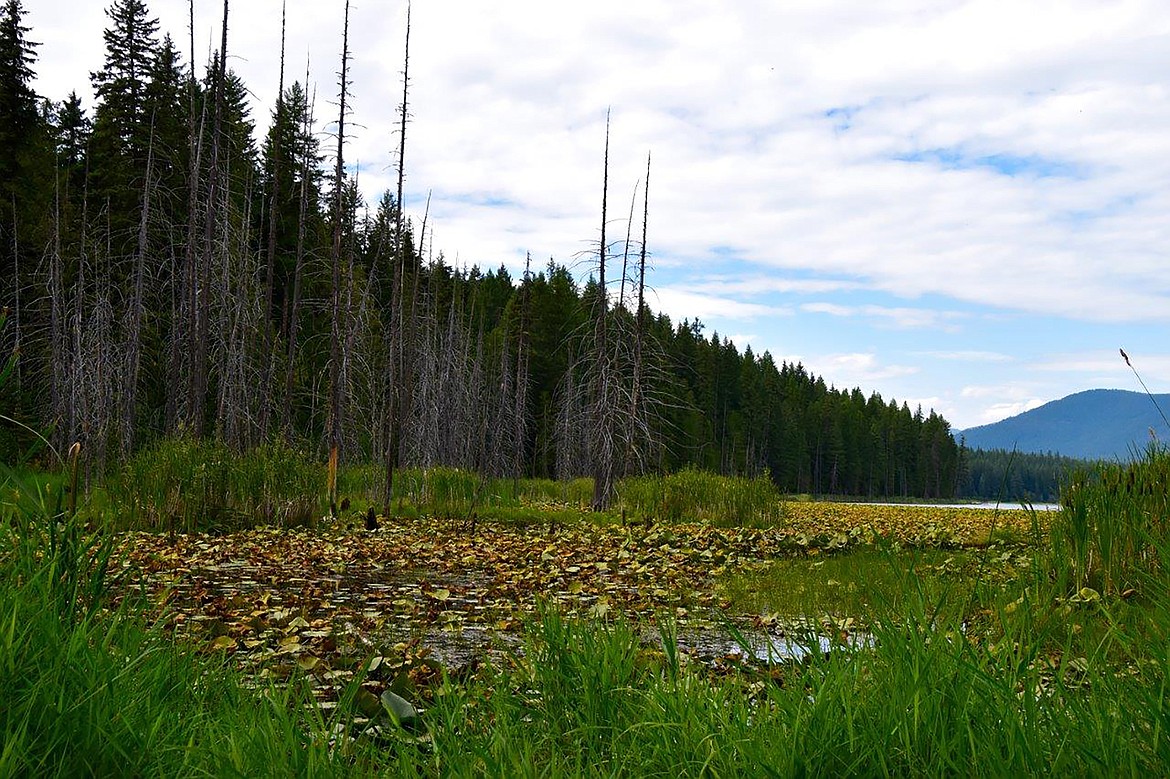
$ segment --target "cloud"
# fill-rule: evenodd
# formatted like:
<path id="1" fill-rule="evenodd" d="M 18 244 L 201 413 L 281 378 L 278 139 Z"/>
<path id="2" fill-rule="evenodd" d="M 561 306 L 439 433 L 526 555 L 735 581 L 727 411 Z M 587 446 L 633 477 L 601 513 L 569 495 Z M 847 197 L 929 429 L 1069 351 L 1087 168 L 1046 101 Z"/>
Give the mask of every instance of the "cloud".
<path id="1" fill-rule="evenodd" d="M 918 367 L 892 364 L 883 364 L 875 353 L 859 352 L 826 355 L 822 357 L 810 357 L 804 360 L 804 364 L 815 373 L 823 376 L 825 381 L 841 388 L 859 386 L 873 386 L 878 382 L 888 379 L 913 375 L 919 372 Z"/>
<path id="2" fill-rule="evenodd" d="M 1043 399 L 1041 392 L 1043 386 L 1038 383 L 1030 381 L 1018 381 L 1009 383 L 976 385 L 966 385 L 960 390 L 959 397 L 966 401 L 971 401 L 967 406 L 970 410 L 967 415 L 970 421 L 964 425 L 968 427 L 992 423 L 1037 407 L 1054 398 Z"/>
<path id="3" fill-rule="evenodd" d="M 698 276 L 693 280 L 675 287 L 738 296 L 756 296 L 773 293 L 806 295 L 859 290 L 866 287 L 860 282 L 851 280 L 824 278 L 800 278 L 763 276 L 748 272 L 735 277 L 729 276 Z"/>
<path id="4" fill-rule="evenodd" d="M 962 350 L 960 351 L 932 351 L 916 352 L 915 354 L 942 360 L 961 362 L 984 363 L 998 363 L 1011 362 L 1015 360 L 1013 356 L 998 352 L 971 350 Z"/>
<path id="5" fill-rule="evenodd" d="M 800 310 L 807 313 L 818 313 L 838 317 L 861 317 L 874 320 L 880 325 L 906 329 L 931 328 L 955 329 L 955 322 L 964 318 L 963 313 L 904 307 L 889 307 L 874 305 L 852 306 L 826 302 L 802 304 Z"/>
<path id="6" fill-rule="evenodd" d="M 751 320 L 763 317 L 788 316 L 792 313 L 782 308 L 743 302 L 728 298 L 703 294 L 667 287 L 653 289 L 648 295 L 657 301 L 656 308 L 668 314 L 676 321 L 684 319 L 707 319 L 715 317 L 737 320 Z"/>
<path id="7" fill-rule="evenodd" d="M 1095 385 L 1134 387 L 1134 379 L 1113 351 L 1097 347 L 1112 337 L 1135 348 L 1135 364 L 1152 387 L 1170 384 L 1170 364 L 1153 336 L 1170 320 L 1170 283 L 1163 249 L 1170 244 L 1170 89 L 1170 18 L 1157 0 L 1004 3 L 999 0 L 795 0 L 783 3 L 734 3 L 692 0 L 560 4 L 523 0 L 498 5 L 452 0 L 413 5 L 410 107 L 405 164 L 408 213 L 418 226 L 428 191 L 435 252 L 462 263 L 520 271 L 529 252 L 538 268 L 551 256 L 584 277 L 600 236 L 605 113 L 611 107 L 607 241 L 624 239 L 631 198 L 645 186 L 647 153 L 652 153 L 647 241 L 657 293 L 651 303 L 676 319 L 697 317 L 780 354 L 799 351 L 827 381 L 932 401 L 965 422 Z M 352 144 L 346 158 L 362 162 L 361 184 L 370 201 L 394 185 L 406 1 L 368 0 L 351 7 Z M 88 95 L 88 73 L 102 66 L 101 4 L 61 0 L 29 4 L 30 39 L 41 41 L 37 90 L 57 100 L 73 89 Z M 286 82 L 303 77 L 307 55 L 320 127 L 335 119 L 341 24 L 340 4 L 289 4 Z M 255 95 L 253 115 L 264 126 L 277 88 L 281 2 L 233 3 L 229 61 Z M 198 66 L 216 44 L 221 4 L 195 0 Z M 185 49 L 187 3 L 153 0 L 152 9 Z M 1014 385 L 1028 392 L 968 396 L 962 387 Z M 641 202 L 637 200 L 633 235 L 641 240 Z"/>
<path id="8" fill-rule="evenodd" d="M 993 404 L 985 408 L 979 416 L 979 421 L 976 426 L 983 424 L 991 424 L 1041 406 L 1046 402 L 1036 397 L 1023 401 L 999 403 Z"/>
<path id="9" fill-rule="evenodd" d="M 1157 75 L 1170 68 L 1169 23 L 1157 3 L 1069 2 L 1059 10 L 981 0 L 946 2 L 731 4 L 688 0 L 552 5 L 524 0 L 500 7 L 458 0 L 414 6 L 406 172 L 413 203 L 431 189 L 436 247 L 490 265 L 519 265 L 525 252 L 566 259 L 598 236 L 604 113 L 612 105 L 610 217 L 618 234 L 636 182 L 645 176 L 645 153 L 653 151 L 649 242 L 661 269 L 721 263 L 720 247 L 767 273 L 816 272 L 905 297 L 939 295 L 975 304 L 1094 321 L 1166 321 L 1170 311 L 1161 247 L 1170 243 L 1165 182 L 1170 174 L 1170 99 Z M 371 198 L 392 186 L 406 3 L 374 0 L 351 8 L 353 134 L 349 157 L 369 167 L 361 180 Z M 39 89 L 58 100 L 72 87 L 87 92 L 87 73 L 100 67 L 102 16 L 90 2 L 65 9 L 39 4 L 29 14 L 41 51 Z M 259 0 L 233 9 L 228 52 L 256 97 L 255 118 L 265 125 L 277 82 L 280 3 Z M 341 8 L 299 4 L 289 10 L 287 81 L 296 78 L 308 52 L 320 122 L 331 121 L 340 46 Z M 204 0 L 196 4 L 196 57 L 218 43 L 219 6 Z M 155 2 L 164 29 L 185 40 L 186 3 Z M 903 311 L 888 318 L 898 327 L 935 326 Z M 813 282 L 777 282 L 773 292 L 813 291 Z"/>
<path id="10" fill-rule="evenodd" d="M 1050 374 L 1067 374 L 1080 377 L 1091 386 L 1115 387 L 1140 391 L 1141 385 L 1134 371 L 1155 392 L 1163 392 L 1170 383 L 1170 355 L 1146 352 L 1142 353 L 1128 352 L 1133 368 L 1126 366 L 1119 353 L 1113 350 L 1095 350 L 1089 352 L 1051 356 L 1035 365 L 1037 371 Z"/>

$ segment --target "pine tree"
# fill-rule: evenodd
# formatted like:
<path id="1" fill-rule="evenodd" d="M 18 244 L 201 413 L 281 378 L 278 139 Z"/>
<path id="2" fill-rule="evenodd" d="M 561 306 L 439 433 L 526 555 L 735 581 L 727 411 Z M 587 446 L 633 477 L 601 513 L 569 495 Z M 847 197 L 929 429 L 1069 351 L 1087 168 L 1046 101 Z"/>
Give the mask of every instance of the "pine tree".
<path id="1" fill-rule="evenodd" d="M 55 118 L 54 135 L 57 168 L 64 178 L 63 184 L 66 188 L 66 198 L 73 192 L 80 193 L 84 183 L 86 152 L 92 127 L 92 123 L 86 115 L 80 99 L 76 92 L 71 92 L 69 96 L 58 105 Z"/>
<path id="2" fill-rule="evenodd" d="M 27 189 L 28 182 L 21 181 L 23 168 L 27 163 L 28 146 L 31 138 L 37 133 L 40 120 L 37 109 L 37 96 L 30 86 L 34 75 L 33 66 L 37 58 L 35 49 L 38 44 L 28 41 L 26 35 L 30 29 L 22 24 L 24 13 L 21 0 L 7 0 L 0 18 L 0 186 L 5 204 L 10 203 L 12 195 L 20 189 Z"/>
<path id="3" fill-rule="evenodd" d="M 99 104 L 96 122 L 109 137 L 115 151 L 130 155 L 135 161 L 144 158 L 147 139 L 143 130 L 149 126 L 148 105 L 148 81 L 159 52 L 157 19 L 150 16 L 146 4 L 140 0 L 115 0 L 106 11 L 111 26 L 102 33 L 106 47 L 103 69 L 90 74 Z"/>
<path id="4" fill-rule="evenodd" d="M 158 21 L 150 16 L 145 3 L 140 0 L 115 0 L 106 12 L 110 25 L 104 32 L 105 55 L 103 68 L 90 74 L 97 99 L 90 156 L 91 194 L 100 209 L 108 206 L 109 233 L 100 243 L 108 243 L 115 258 L 128 256 L 133 253 L 136 242 L 143 187 L 140 179 L 151 143 L 152 129 L 147 100 L 151 72 L 158 55 Z"/>
<path id="5" fill-rule="evenodd" d="M 0 308 L 11 308 L 8 326 L 1 335 L 4 346 L 20 351 L 24 334 L 28 331 L 30 293 L 29 282 L 43 246 L 51 202 L 51 147 L 45 119 L 38 110 L 38 99 L 31 87 L 37 44 L 26 39 L 29 28 L 22 24 L 25 12 L 20 0 L 7 0 L 0 15 Z M 22 377 L 30 362 L 27 354 L 17 365 L 14 382 L 10 384 L 9 391 L 22 389 Z"/>

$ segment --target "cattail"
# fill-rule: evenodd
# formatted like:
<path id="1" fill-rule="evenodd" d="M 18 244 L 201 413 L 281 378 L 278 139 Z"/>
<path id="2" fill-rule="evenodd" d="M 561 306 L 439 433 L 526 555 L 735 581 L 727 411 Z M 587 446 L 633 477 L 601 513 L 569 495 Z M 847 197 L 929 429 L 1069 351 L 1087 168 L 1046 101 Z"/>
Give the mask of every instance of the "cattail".
<path id="1" fill-rule="evenodd" d="M 1170 422 L 1158 403 L 1156 398 L 1151 392 L 1140 375 L 1131 363 L 1129 358 L 1124 349 L 1119 349 L 1120 354 L 1137 379 L 1155 407 L 1165 424 L 1170 428 Z M 1153 428 L 1150 429 L 1152 438 L 1156 439 Z"/>
<path id="2" fill-rule="evenodd" d="M 75 441 L 71 446 L 68 452 L 68 457 L 71 474 L 71 479 L 69 503 L 69 516 L 72 517 L 76 515 L 76 498 L 78 486 L 79 458 L 81 447 L 80 442 Z"/>

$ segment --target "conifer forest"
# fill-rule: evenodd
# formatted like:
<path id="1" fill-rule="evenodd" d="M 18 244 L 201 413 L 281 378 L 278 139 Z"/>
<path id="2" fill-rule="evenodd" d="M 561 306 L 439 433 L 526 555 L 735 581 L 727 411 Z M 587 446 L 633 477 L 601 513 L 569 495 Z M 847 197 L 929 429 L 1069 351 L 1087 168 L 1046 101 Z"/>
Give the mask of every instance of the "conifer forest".
<path id="1" fill-rule="evenodd" d="M 726 475 L 769 475 L 784 492 L 877 496 L 952 497 L 963 478 L 962 451 L 944 418 L 860 389 L 835 388 L 802 367 L 736 345 L 696 320 L 672 321 L 646 304 L 655 250 L 651 155 L 643 172 L 608 170 L 609 136 L 596 138 L 598 169 L 598 229 L 589 258 L 532 256 L 523 267 L 456 268 L 446 259 L 426 214 L 403 210 L 411 141 L 409 15 L 403 27 L 400 127 L 385 144 L 396 151 L 398 187 L 372 196 L 360 191 L 345 151 L 351 117 L 348 36 L 333 51 L 339 77 L 335 84 L 309 84 L 281 57 L 278 98 L 263 116 L 251 113 L 248 86 L 234 72 L 227 24 L 206 68 L 195 68 L 192 42 L 162 29 L 143 0 L 112 0 L 107 10 L 103 63 L 65 97 L 35 94 L 38 45 L 21 0 L 6 0 L 0 20 L 0 304 L 8 313 L 0 351 L 19 354 L 15 377 L 3 389 L 0 455 L 7 459 L 30 445 L 28 429 L 45 430 L 59 450 L 81 440 L 87 468 L 96 472 L 167 436 L 212 439 L 239 451 L 282 440 L 321 459 L 384 464 L 388 492 L 397 468 L 444 465 L 495 476 L 594 477 L 594 506 L 604 507 L 618 478 L 694 466 Z M 628 219 L 610 212 L 611 191 L 628 190 L 628 177 L 640 187 Z M 438 182 L 408 181 L 417 197 Z"/>

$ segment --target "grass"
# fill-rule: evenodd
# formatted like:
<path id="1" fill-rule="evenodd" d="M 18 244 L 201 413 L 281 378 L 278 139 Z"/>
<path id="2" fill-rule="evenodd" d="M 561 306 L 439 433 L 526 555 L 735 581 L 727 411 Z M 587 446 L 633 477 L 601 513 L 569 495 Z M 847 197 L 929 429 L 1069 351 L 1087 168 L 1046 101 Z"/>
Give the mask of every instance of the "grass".
<path id="1" fill-rule="evenodd" d="M 1163 775 L 1170 764 L 1168 687 L 1170 618 L 1166 492 L 1170 455 L 1154 450 L 1133 466 L 1109 466 L 1077 479 L 1042 543 L 981 550 L 866 550 L 781 561 L 737 582 L 741 600 L 775 612 L 861 614 L 873 643 L 851 647 L 830 633 L 831 650 L 777 665 L 703 665 L 680 655 L 670 622 L 659 622 L 659 641 L 647 641 L 642 623 L 570 619 L 550 608 L 535 615 L 524 632 L 522 648 L 466 677 L 418 691 L 421 720 L 410 731 L 395 724 L 355 682 L 336 709 L 320 710 L 296 675 L 287 687 L 253 686 L 217 655 L 173 642 L 147 622 L 133 599 L 110 600 L 108 537 L 87 529 L 60 476 L 30 484 L 9 470 L 0 501 L 0 724 L 0 775 L 635 776 L 974 775 Z M 323 493 L 324 476 L 273 454 L 279 468 L 257 462 L 238 476 L 216 450 L 190 449 L 179 459 L 157 451 L 123 472 L 121 485 L 107 491 L 107 512 L 126 507 L 129 521 L 167 530 L 166 506 L 183 522 L 202 522 L 197 511 L 220 505 L 218 517 L 278 506 L 297 490 Z M 430 472 L 401 488 L 431 510 L 464 510 L 469 502 L 503 511 L 536 511 L 542 505 L 572 505 L 569 488 L 484 481 L 458 472 Z M 673 486 L 635 483 L 618 492 L 628 513 L 664 520 L 698 513 L 712 521 L 754 522 L 742 507 L 772 499 L 748 483 L 739 494 L 713 498 L 705 475 L 683 474 Z M 357 710 L 381 727 L 365 728 Z"/>
<path id="2" fill-rule="evenodd" d="M 150 628 L 129 598 L 117 606 L 110 598 L 109 580 L 110 538 L 85 529 L 63 488 L 49 489 L 27 482 L 6 468 L 2 474 L 6 494 L 14 497 L 0 506 L 0 688 L 5 690 L 5 704 L 0 709 L 0 776 L 65 776 L 340 775 L 344 768 L 324 744 L 306 735 L 325 732 L 324 720 L 303 705 L 312 699 L 298 689 L 251 691 L 220 659 L 198 655 Z"/>
<path id="3" fill-rule="evenodd" d="M 173 438 L 142 450 L 110 475 L 95 496 L 90 510 L 105 516 L 113 530 L 136 529 L 188 532 L 229 532 L 258 524 L 293 526 L 310 523 L 324 513 L 325 467 L 309 460 L 303 453 L 280 444 L 268 445 L 241 455 L 218 443 Z"/>
<path id="4" fill-rule="evenodd" d="M 619 510 L 634 518 L 671 523 L 680 521 L 705 522 L 719 526 L 773 526 L 784 517 L 782 499 L 767 474 L 753 478 L 721 476 L 689 468 L 676 473 L 659 476 L 633 477 L 621 480 L 617 488 Z"/>
<path id="5" fill-rule="evenodd" d="M 228 533 L 260 525 L 295 526 L 311 524 L 328 514 L 326 464 L 296 449 L 276 443 L 240 455 L 219 443 L 174 438 L 151 445 L 108 474 L 89 495 L 85 515 L 115 530 Z M 766 475 L 749 480 L 688 469 L 671 475 L 624 478 L 617 484 L 617 500 L 608 512 L 596 516 L 590 510 L 593 482 L 585 477 L 572 480 L 486 478 L 456 467 L 404 468 L 395 473 L 392 513 L 403 519 L 423 515 L 464 519 L 472 516 L 520 524 L 581 521 L 588 515 L 592 521 L 704 522 L 720 526 L 773 527 L 785 517 L 780 497 Z M 347 500 L 355 519 L 369 507 L 383 508 L 384 472 L 380 466 L 356 464 L 339 469 L 338 496 Z M 33 480 L 53 479 L 51 475 L 25 474 Z"/>
<path id="6" fill-rule="evenodd" d="M 1091 661 L 1068 669 L 1039 662 L 1024 624 L 1010 625 L 1006 638 L 1025 640 L 991 645 L 965 640 L 960 622 L 939 617 L 927 599 L 910 600 L 895 620 L 885 613 L 873 623 L 874 647 L 862 651 L 839 645 L 804 662 L 713 677 L 705 668 L 679 662 L 668 641 L 660 649 L 645 644 L 637 631 L 622 621 L 600 624 L 567 620 L 547 611 L 530 628 L 526 653 L 505 667 L 487 669 L 473 684 L 444 687 L 427 714 L 433 745 L 399 752 L 399 769 L 425 775 L 590 776 L 751 776 L 930 775 L 1018 776 L 1059 774 L 1127 775 L 1166 767 L 1165 708 L 1150 681 L 1164 678 L 1164 667 L 1131 678 Z"/>
<path id="7" fill-rule="evenodd" d="M 1053 528 L 1052 541 L 1056 576 L 1063 587 L 1075 590 L 1086 588 L 1114 594 L 1139 588 L 1150 575 L 1161 576 L 1166 573 L 1165 552 L 1170 544 L 1170 454 L 1152 445 L 1143 458 L 1131 463 L 1103 464 L 1092 472 L 1080 471 L 1063 492 L 1061 522 Z"/>

